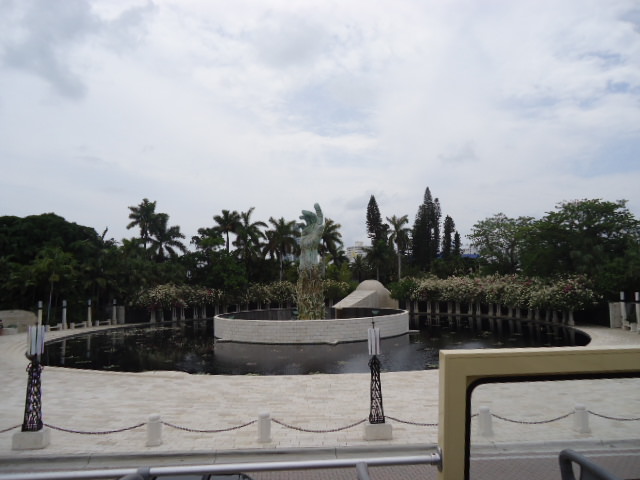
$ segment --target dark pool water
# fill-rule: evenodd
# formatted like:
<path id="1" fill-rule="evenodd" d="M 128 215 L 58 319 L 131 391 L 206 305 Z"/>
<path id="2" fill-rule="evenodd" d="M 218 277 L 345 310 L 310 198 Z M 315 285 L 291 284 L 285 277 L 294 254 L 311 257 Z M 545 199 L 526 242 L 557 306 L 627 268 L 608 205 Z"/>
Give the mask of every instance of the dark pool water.
<path id="1" fill-rule="evenodd" d="M 362 373 L 369 372 L 367 342 L 356 342 L 333 345 L 268 345 L 222 342 L 214 339 L 211 319 L 205 320 L 188 320 L 178 324 L 166 323 L 145 327 L 126 327 L 79 335 L 46 343 L 44 358 L 45 365 L 73 368 L 135 372 L 159 370 L 182 371 L 197 374 L 230 375 L 270 375 Z M 492 323 L 490 330 L 473 322 L 435 327 L 422 325 L 419 332 L 382 340 L 380 358 L 383 371 L 403 371 L 433 369 L 438 367 L 439 349 L 460 349 L 581 345 L 588 343 L 588 337 L 580 332 L 546 324 L 526 324 L 514 327 L 514 322 Z"/>

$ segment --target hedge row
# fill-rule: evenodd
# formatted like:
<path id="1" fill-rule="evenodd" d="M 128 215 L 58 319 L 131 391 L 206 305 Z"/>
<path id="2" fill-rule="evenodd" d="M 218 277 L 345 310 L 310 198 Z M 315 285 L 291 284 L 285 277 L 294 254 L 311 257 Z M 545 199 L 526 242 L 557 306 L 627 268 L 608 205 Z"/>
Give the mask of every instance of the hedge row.
<path id="1" fill-rule="evenodd" d="M 593 305 L 598 299 L 587 278 L 583 276 L 569 276 L 552 280 L 514 275 L 495 275 L 480 277 L 451 277 L 444 279 L 431 276 L 423 278 L 406 277 L 391 287 L 393 298 L 414 301 L 448 301 L 466 303 L 499 304 L 514 308 L 564 310 L 580 310 Z"/>
<path id="2" fill-rule="evenodd" d="M 251 284 L 243 294 L 237 295 L 228 294 L 221 290 L 204 287 L 168 284 L 160 285 L 141 291 L 132 302 L 134 306 L 144 307 L 151 310 L 176 307 L 185 308 L 190 306 L 236 304 L 246 305 L 250 303 L 269 304 L 280 304 L 295 303 L 295 284 L 287 281 L 280 281 L 267 284 Z M 324 279 L 323 283 L 325 298 L 329 300 L 341 299 L 353 291 L 354 286 L 346 282 Z"/>

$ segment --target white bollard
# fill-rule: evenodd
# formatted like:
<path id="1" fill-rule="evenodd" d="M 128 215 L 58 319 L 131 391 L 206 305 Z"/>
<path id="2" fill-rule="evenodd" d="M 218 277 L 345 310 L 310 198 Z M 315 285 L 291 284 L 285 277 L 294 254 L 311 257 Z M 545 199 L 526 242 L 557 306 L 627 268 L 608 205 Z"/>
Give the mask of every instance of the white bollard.
<path id="1" fill-rule="evenodd" d="M 150 447 L 162 445 L 162 423 L 160 415 L 156 414 L 153 414 L 149 416 L 147 424 L 147 439 L 146 446 Z"/>
<path id="2" fill-rule="evenodd" d="M 636 304 L 636 325 L 640 325 L 640 292 L 636 292 L 635 296 Z M 640 333 L 640 327 L 637 332 Z"/>
<path id="3" fill-rule="evenodd" d="M 267 443 L 271 442 L 271 419 L 269 413 L 260 413 L 258 420 L 258 443 Z"/>
<path id="4" fill-rule="evenodd" d="M 591 432 L 589 425 L 589 414 L 584 405 L 579 404 L 574 407 L 574 430 L 578 433 L 583 434 L 587 434 Z"/>
<path id="5" fill-rule="evenodd" d="M 63 299 L 62 304 L 62 329 L 66 329 L 68 328 L 67 319 L 67 301 Z"/>
<path id="6" fill-rule="evenodd" d="M 489 407 L 485 406 L 480 406 L 478 412 L 478 423 L 480 436 L 489 437 L 493 436 L 492 423 L 492 416 Z"/>

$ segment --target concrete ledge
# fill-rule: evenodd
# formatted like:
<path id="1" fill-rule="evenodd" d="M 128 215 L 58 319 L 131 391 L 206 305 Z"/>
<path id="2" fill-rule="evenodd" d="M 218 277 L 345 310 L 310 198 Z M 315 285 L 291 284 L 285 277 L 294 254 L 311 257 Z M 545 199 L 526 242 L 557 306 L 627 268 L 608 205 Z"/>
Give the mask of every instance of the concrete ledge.
<path id="1" fill-rule="evenodd" d="M 345 318 L 318 320 L 279 320 L 230 318 L 233 314 L 215 316 L 214 323 L 214 333 L 215 337 L 225 341 L 268 344 L 313 344 L 324 343 L 333 344 L 342 342 L 365 341 L 368 337 L 368 330 L 371 326 L 372 320 L 375 320 L 375 326 L 380 329 L 381 338 L 386 338 L 398 336 L 405 334 L 409 331 L 409 313 L 404 310 L 394 310 L 392 314 L 354 318 Z"/>

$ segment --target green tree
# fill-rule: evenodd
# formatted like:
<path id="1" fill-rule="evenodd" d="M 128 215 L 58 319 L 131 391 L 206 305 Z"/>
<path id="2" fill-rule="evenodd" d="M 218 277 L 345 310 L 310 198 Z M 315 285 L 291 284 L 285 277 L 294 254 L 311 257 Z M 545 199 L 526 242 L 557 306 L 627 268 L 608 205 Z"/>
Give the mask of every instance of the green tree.
<path id="1" fill-rule="evenodd" d="M 75 298 L 86 298 L 92 295 L 93 281 L 100 276 L 93 266 L 99 261 L 103 241 L 94 229 L 68 222 L 63 218 L 52 213 L 22 217 L 8 216 L 0 217 L 0 308 L 32 308 L 37 300 L 46 300 L 52 292 L 52 301 L 59 295 L 70 301 Z M 59 264 L 62 260 L 73 266 L 72 270 L 59 269 L 49 273 L 44 272 L 47 265 Z M 53 275 L 53 290 L 49 279 Z"/>
<path id="2" fill-rule="evenodd" d="M 42 283 L 46 282 L 48 285 L 48 295 L 46 324 L 48 324 L 51 317 L 51 313 L 54 297 L 54 286 L 62 282 L 71 288 L 77 280 L 77 273 L 78 267 L 77 262 L 73 255 L 64 251 L 59 247 L 53 247 L 47 246 L 40 251 L 31 265 L 31 274 L 34 279 L 39 279 Z"/>
<path id="3" fill-rule="evenodd" d="M 150 249 L 155 255 L 158 262 L 163 262 L 169 258 L 174 259 L 178 256 L 177 251 L 185 253 L 187 249 L 180 239 L 186 238 L 180 231 L 180 226 L 168 226 L 169 215 L 164 213 L 158 213 L 150 227 Z"/>
<path id="4" fill-rule="evenodd" d="M 380 211 L 374 195 L 371 195 L 367 208 L 366 217 L 366 221 L 368 236 L 371 240 L 372 247 L 378 240 L 386 240 L 386 236 L 387 226 L 383 223 Z"/>
<path id="5" fill-rule="evenodd" d="M 582 199 L 558 204 L 555 211 L 548 212 L 546 216 L 527 227 L 523 237 L 521 258 L 524 273 L 528 275 L 549 276 L 561 274 L 584 274 L 591 278 L 598 292 L 614 298 L 618 291 L 632 288 L 627 283 L 630 277 L 627 265 L 633 264 L 640 246 L 640 224 L 628 209 L 624 200 L 613 202 L 596 199 Z"/>
<path id="6" fill-rule="evenodd" d="M 373 246 L 367 249 L 366 258 L 367 263 L 376 271 L 376 280 L 380 281 L 385 279 L 387 271 L 387 267 L 393 255 L 393 253 L 387 242 L 381 239 L 376 242 Z"/>
<path id="7" fill-rule="evenodd" d="M 402 258 L 408 247 L 410 229 L 404 226 L 408 224 L 408 216 L 404 215 L 400 217 L 393 215 L 391 218 L 387 217 L 386 220 L 388 221 L 391 228 L 391 232 L 389 238 L 389 244 L 395 244 L 397 256 L 397 279 L 401 280 Z"/>
<path id="8" fill-rule="evenodd" d="M 423 198 L 423 202 L 419 207 L 415 219 L 412 231 L 412 256 L 415 266 L 423 271 L 429 271 L 432 263 L 437 257 L 440 244 L 440 229 L 439 224 L 441 213 L 439 201 L 437 198 L 434 200 L 428 187 L 427 187 Z"/>
<path id="9" fill-rule="evenodd" d="M 192 236 L 191 240 L 191 244 L 195 246 L 197 250 L 206 254 L 207 255 L 213 251 L 215 251 L 225 244 L 225 242 L 220 232 L 217 228 L 211 228 L 203 227 L 198 229 L 196 236 Z"/>
<path id="10" fill-rule="evenodd" d="M 483 267 L 486 273 L 510 274 L 521 271 L 520 253 L 528 228 L 532 223 L 534 219 L 530 217 L 509 218 L 504 213 L 499 213 L 493 216 L 478 222 L 471 228 L 471 234 L 467 236 L 479 253 Z"/>
<path id="11" fill-rule="evenodd" d="M 367 275 L 368 275 L 369 269 L 368 265 L 365 259 L 362 255 L 356 255 L 353 261 L 351 262 L 350 266 L 353 276 L 357 281 L 360 284 Z"/>
<path id="12" fill-rule="evenodd" d="M 332 219 L 326 218 L 325 220 L 323 233 L 321 239 L 320 238 L 319 251 L 320 255 L 324 257 L 325 255 L 330 254 L 334 261 L 340 261 L 339 249 L 343 246 L 342 236 L 340 232 L 341 225 L 339 223 L 335 223 Z"/>
<path id="13" fill-rule="evenodd" d="M 237 229 L 234 244 L 237 248 L 236 253 L 238 257 L 244 261 L 248 281 L 251 281 L 251 263 L 261 256 L 261 241 L 265 236 L 261 229 L 267 227 L 267 223 L 260 221 L 252 222 L 251 217 L 255 207 L 251 207 L 248 211 L 240 213 L 240 223 Z"/>
<path id="14" fill-rule="evenodd" d="M 151 233 L 156 217 L 155 209 L 156 207 L 156 202 L 151 202 L 145 197 L 138 206 L 130 206 L 128 207 L 130 211 L 129 218 L 131 221 L 127 226 L 127 230 L 137 226 L 140 230 L 140 238 L 141 238 L 145 249 L 147 249 L 147 245 L 151 239 Z"/>
<path id="15" fill-rule="evenodd" d="M 297 225 L 295 221 L 287 221 L 282 217 L 277 220 L 270 216 L 269 222 L 273 227 L 265 232 L 266 243 L 264 244 L 263 251 L 265 255 L 270 255 L 276 258 L 279 264 L 279 280 L 283 281 L 284 261 L 287 255 L 295 253 L 298 249 L 298 245 L 296 238 L 299 234 Z"/>
<path id="16" fill-rule="evenodd" d="M 226 236 L 226 249 L 227 253 L 230 253 L 230 243 L 229 234 L 232 233 L 236 234 L 241 224 L 240 214 L 236 211 L 222 210 L 222 214 L 213 216 L 214 221 L 218 224 L 216 229 Z"/>
<path id="17" fill-rule="evenodd" d="M 452 218 L 448 214 L 445 218 L 443 228 L 444 228 L 442 242 L 442 257 L 445 259 L 449 259 L 453 255 L 454 243 L 455 228 L 455 224 Z"/>

